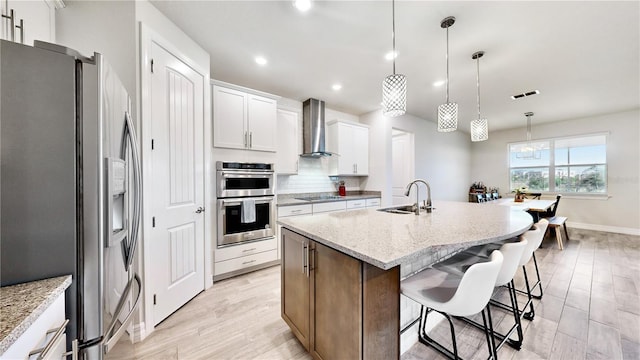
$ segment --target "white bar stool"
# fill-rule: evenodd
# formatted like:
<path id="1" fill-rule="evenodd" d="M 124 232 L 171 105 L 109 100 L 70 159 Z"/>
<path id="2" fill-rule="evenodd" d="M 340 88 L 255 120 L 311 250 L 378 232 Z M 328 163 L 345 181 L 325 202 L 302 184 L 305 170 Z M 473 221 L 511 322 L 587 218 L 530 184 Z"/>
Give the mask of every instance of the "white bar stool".
<path id="1" fill-rule="evenodd" d="M 493 342 L 493 329 L 490 314 L 484 315 L 489 311 L 487 305 L 493 292 L 497 277 L 503 262 L 503 257 L 500 251 L 493 251 L 487 262 L 482 262 L 471 265 L 462 276 L 452 274 L 432 268 L 428 268 L 406 279 L 401 282 L 401 293 L 411 299 L 422 305 L 419 329 L 419 341 L 424 344 L 433 348 L 450 358 L 459 359 L 453 323 L 450 316 L 469 316 L 482 312 L 484 327 L 490 358 L 497 359 Z M 453 353 L 426 335 L 425 326 L 429 311 L 435 311 L 442 314 L 449 321 L 453 346 Z"/>
<path id="2" fill-rule="evenodd" d="M 548 226 L 548 221 L 545 219 L 541 219 L 529 230 L 521 235 L 527 240 L 527 245 L 524 250 L 521 258 L 519 264 L 522 268 L 525 281 L 526 292 L 515 288 L 515 292 L 527 295 L 527 301 L 523 308 L 518 310 L 521 316 L 528 320 L 533 320 L 535 316 L 535 311 L 533 306 L 532 299 L 541 299 L 543 294 L 542 286 L 537 261 L 535 255 L 535 250 L 539 247 L 542 242 Z M 490 252 L 500 247 L 502 243 L 494 243 L 468 249 L 467 251 L 482 257 L 487 257 Z M 536 272 L 537 280 L 532 286 L 529 282 L 527 271 L 525 265 L 533 258 Z M 505 310 L 509 311 L 513 308 L 508 305 L 492 300 L 493 304 Z M 539 287 L 539 295 L 535 295 L 532 290 Z M 530 311 L 525 313 L 526 306 L 530 307 Z"/>
<path id="3" fill-rule="evenodd" d="M 493 334 L 500 342 L 495 348 L 496 353 L 506 342 L 515 349 L 520 350 L 522 344 L 523 336 L 518 309 L 515 287 L 513 279 L 520 263 L 523 254 L 528 244 L 526 237 L 521 236 L 518 242 L 513 242 L 503 243 L 499 250 L 503 255 L 503 262 L 496 280 L 495 287 L 507 286 L 511 303 L 511 311 L 514 317 L 514 324 L 505 335 L 494 331 Z M 468 269 L 470 265 L 487 260 L 487 258 L 481 254 L 475 254 L 471 248 L 470 251 L 461 252 L 444 261 L 434 265 L 434 268 L 451 273 L 461 275 Z M 472 320 L 462 316 L 460 319 L 478 328 L 483 329 L 482 325 Z M 513 340 L 508 338 L 517 330 L 518 340 Z"/>

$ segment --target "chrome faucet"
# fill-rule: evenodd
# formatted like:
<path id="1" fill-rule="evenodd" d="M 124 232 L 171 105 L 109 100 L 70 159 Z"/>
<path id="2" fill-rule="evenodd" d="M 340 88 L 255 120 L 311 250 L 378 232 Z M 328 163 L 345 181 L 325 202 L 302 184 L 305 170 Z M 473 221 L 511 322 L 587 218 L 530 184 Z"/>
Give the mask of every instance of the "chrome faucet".
<path id="1" fill-rule="evenodd" d="M 426 213 L 431 213 L 432 209 L 431 193 L 430 186 L 425 180 L 419 179 L 415 179 L 407 185 L 404 195 L 409 196 L 411 188 L 415 183 L 416 187 L 416 206 L 415 215 L 419 215 L 420 213 L 419 192 L 419 188 L 418 183 L 422 183 L 426 185 L 427 189 L 427 198 L 425 202 L 424 209 L 428 212 Z"/>

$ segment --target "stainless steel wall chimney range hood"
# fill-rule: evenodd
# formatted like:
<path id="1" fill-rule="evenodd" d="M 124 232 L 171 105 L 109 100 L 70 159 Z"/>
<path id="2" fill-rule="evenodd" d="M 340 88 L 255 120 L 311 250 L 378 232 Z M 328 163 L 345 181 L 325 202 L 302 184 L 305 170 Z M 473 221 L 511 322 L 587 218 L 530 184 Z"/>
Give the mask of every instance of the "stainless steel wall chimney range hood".
<path id="1" fill-rule="evenodd" d="M 325 105 L 324 101 L 311 98 L 303 102 L 303 153 L 299 156 L 308 157 L 332 156 L 332 153 L 326 151 L 325 144 Z"/>

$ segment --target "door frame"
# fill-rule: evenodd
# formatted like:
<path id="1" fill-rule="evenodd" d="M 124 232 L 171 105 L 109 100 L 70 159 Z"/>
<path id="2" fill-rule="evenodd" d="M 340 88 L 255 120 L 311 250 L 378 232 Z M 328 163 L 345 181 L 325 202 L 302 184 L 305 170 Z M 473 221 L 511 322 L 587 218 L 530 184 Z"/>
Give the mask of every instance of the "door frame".
<path id="1" fill-rule="evenodd" d="M 152 292 L 147 290 L 153 288 L 149 285 L 153 280 L 151 273 L 151 257 L 149 231 L 145 230 L 152 228 L 152 214 L 148 211 L 151 207 L 151 198 L 153 194 L 149 184 L 152 171 L 152 165 L 150 157 L 151 145 L 151 131 L 144 131 L 151 128 L 151 109 L 152 101 L 150 92 L 151 86 L 151 50 L 153 42 L 189 66 L 203 78 L 203 139 L 204 197 L 203 201 L 205 209 L 204 224 L 204 276 L 203 281 L 205 291 L 213 285 L 212 252 L 211 236 L 212 230 L 211 214 L 216 211 L 211 199 L 211 118 L 209 68 L 201 66 L 178 47 L 141 22 L 139 31 L 140 37 L 140 115 L 141 153 L 143 188 L 142 227 L 142 278 L 144 286 L 144 298 L 140 328 L 140 336 L 135 340 L 142 340 L 154 331 L 153 298 Z"/>

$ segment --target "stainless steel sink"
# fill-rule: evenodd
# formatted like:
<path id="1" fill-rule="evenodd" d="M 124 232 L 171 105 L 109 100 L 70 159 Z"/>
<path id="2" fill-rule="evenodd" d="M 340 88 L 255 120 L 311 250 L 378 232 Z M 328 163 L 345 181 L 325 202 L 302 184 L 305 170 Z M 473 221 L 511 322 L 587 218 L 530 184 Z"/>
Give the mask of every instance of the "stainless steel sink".
<path id="1" fill-rule="evenodd" d="M 415 212 L 415 205 L 401 205 L 403 206 L 398 206 L 386 208 L 378 209 L 378 211 L 381 211 L 389 213 L 400 214 L 414 214 Z"/>

